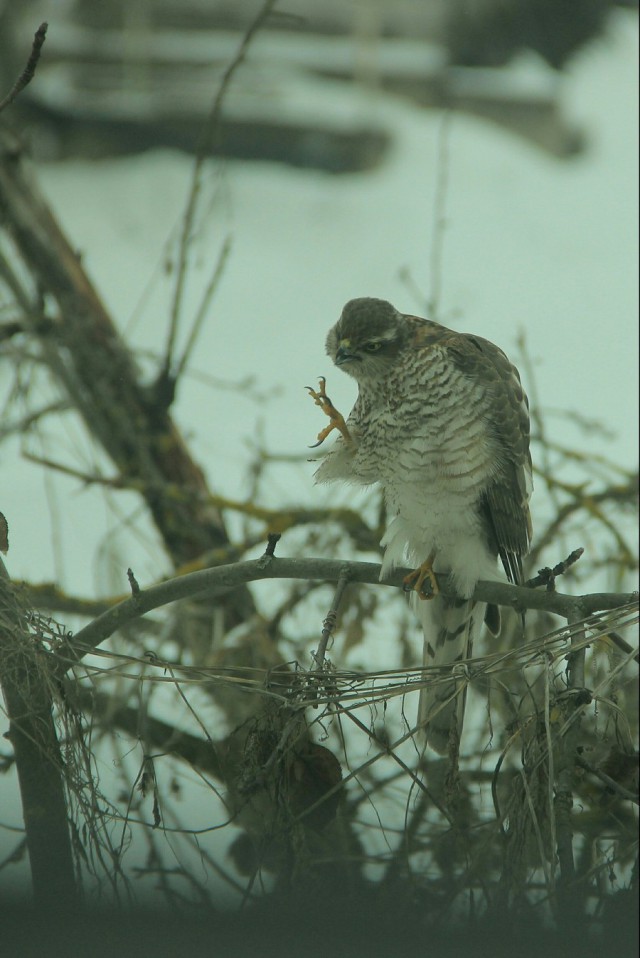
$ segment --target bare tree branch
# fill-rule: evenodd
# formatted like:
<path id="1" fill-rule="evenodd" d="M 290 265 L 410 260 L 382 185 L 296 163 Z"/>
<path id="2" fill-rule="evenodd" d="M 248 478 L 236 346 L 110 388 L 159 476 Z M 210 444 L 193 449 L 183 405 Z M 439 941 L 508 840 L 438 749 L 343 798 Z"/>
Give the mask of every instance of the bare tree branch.
<path id="1" fill-rule="evenodd" d="M 193 168 L 190 188 L 183 220 L 179 247 L 176 282 L 171 310 L 163 373 L 166 376 L 171 376 L 177 329 L 184 292 L 188 261 L 188 248 L 192 238 L 194 219 L 200 193 L 203 165 L 215 142 L 215 138 L 219 132 L 220 120 L 223 103 L 232 79 L 237 70 L 243 62 L 252 41 L 270 14 L 277 0 L 265 0 L 257 15 L 245 33 L 234 57 L 227 67 L 222 77 L 206 124 L 199 144 Z"/>
<path id="2" fill-rule="evenodd" d="M 9 92 L 0 102 L 0 112 L 10 105 L 34 77 L 35 72 L 46 36 L 48 26 L 48 22 L 43 22 L 39 27 L 34 36 L 31 52 L 27 63 L 24 69 Z"/>
<path id="3" fill-rule="evenodd" d="M 191 455 L 176 424 L 164 408 L 159 408 L 145 387 L 136 362 L 78 258 L 21 157 L 19 146 L 4 129 L 0 138 L 0 214 L 33 282 L 34 289 L 46 289 L 51 301 L 55 333 L 39 339 L 44 361 L 86 424 L 89 433 L 100 442 L 122 476 L 135 481 L 175 566 L 190 562 L 206 552 L 230 544 L 220 512 L 208 500 L 209 491 L 204 473 Z M 228 626 L 244 621 L 253 610 L 250 595 L 240 592 L 230 598 L 225 614 Z M 20 297 L 26 325 L 34 322 L 29 292 Z M 176 501 L 168 486 L 180 487 L 182 494 Z"/>
<path id="4" fill-rule="evenodd" d="M 290 559 L 264 556 L 259 559 L 204 570 L 168 580 L 145 590 L 111 608 L 82 629 L 70 640 L 67 659 L 58 666 L 61 674 L 124 625 L 152 610 L 178 600 L 206 593 L 210 598 L 222 596 L 248 582 L 269 579 L 298 579 L 337 582 L 347 574 L 350 582 L 402 588 L 404 578 L 409 570 L 399 568 L 383 582 L 379 580 L 381 565 L 373 563 L 318 559 Z M 595 612 L 620 608 L 628 605 L 637 606 L 638 593 L 598 593 L 574 596 L 553 592 L 543 592 L 499 582 L 483 582 L 477 584 L 473 597 L 477 601 L 513 607 L 518 613 L 528 609 L 546 610 L 573 621 L 583 620 Z M 445 582 L 441 584 L 441 592 L 445 595 L 451 594 Z"/>

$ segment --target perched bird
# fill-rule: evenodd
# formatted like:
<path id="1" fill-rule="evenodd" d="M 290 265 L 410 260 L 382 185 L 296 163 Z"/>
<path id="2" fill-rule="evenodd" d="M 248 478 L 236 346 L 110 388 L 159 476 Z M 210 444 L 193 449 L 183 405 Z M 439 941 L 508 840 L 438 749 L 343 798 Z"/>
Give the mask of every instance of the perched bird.
<path id="1" fill-rule="evenodd" d="M 335 426 L 341 433 L 315 473 L 317 483 L 340 481 L 366 486 L 378 482 L 384 490 L 389 522 L 381 544 L 385 548 L 381 578 L 399 564 L 417 568 L 405 581 L 413 587 L 414 607 L 424 632 L 424 665 L 449 667 L 470 656 L 474 637 L 484 620 L 495 635 L 500 629 L 499 608 L 473 602 L 472 595 L 479 579 L 497 579 L 498 556 L 511 583 L 522 583 L 522 558 L 529 549 L 531 526 L 528 503 L 532 488 L 528 402 L 515 367 L 498 347 L 479 336 L 458 333 L 435 322 L 398 312 L 390 303 L 373 297 L 349 300 L 327 338 L 326 351 L 336 365 L 358 381 L 358 397 L 345 423 L 325 394 L 323 379 L 319 391 L 309 390 L 332 421 L 318 436 L 321 442 Z M 429 745 L 443 755 L 459 740 L 464 712 L 464 686 L 450 667 L 452 682 L 432 681 L 421 691 L 418 720 Z M 429 578 L 433 598 L 424 602 L 423 584 Z M 436 573 L 448 594 L 439 591 Z"/>

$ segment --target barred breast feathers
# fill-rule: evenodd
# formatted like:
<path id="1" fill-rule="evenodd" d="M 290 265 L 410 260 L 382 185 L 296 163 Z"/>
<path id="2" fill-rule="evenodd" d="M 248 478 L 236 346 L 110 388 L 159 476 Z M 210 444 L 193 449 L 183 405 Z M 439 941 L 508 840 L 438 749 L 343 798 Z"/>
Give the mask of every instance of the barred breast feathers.
<path id="1" fill-rule="evenodd" d="M 397 566 L 418 567 L 429 558 L 437 575 L 446 576 L 456 595 L 437 595 L 432 602 L 413 601 L 424 632 L 424 665 L 451 668 L 451 683 L 426 683 L 419 700 L 418 725 L 425 729 L 426 742 L 443 755 L 462 730 L 465 691 L 458 686 L 453 667 L 472 654 L 473 640 L 484 618 L 484 604 L 471 600 L 478 580 L 505 578 L 498 570 L 498 556 L 510 582 L 523 581 L 522 559 L 529 549 L 531 526 L 528 502 L 532 490 L 528 403 L 518 372 L 501 349 L 479 336 L 455 332 L 432 321 L 401 313 L 383 299 L 363 298 L 348 301 L 327 339 L 327 352 L 335 364 L 358 382 L 358 398 L 347 420 L 353 442 L 338 438 L 315 472 L 316 482 L 343 481 L 365 486 L 379 481 L 384 492 L 388 519 L 381 545 L 384 549 L 381 579 Z M 485 621 L 495 635 L 499 629 L 499 613 L 490 606 Z"/>

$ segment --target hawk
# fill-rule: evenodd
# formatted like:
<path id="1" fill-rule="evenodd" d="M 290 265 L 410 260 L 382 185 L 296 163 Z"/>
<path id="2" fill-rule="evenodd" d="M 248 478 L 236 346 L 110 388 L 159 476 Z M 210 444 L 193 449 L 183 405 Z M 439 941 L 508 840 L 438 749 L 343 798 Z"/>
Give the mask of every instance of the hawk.
<path id="1" fill-rule="evenodd" d="M 418 567 L 405 581 L 413 587 L 414 606 L 424 633 L 424 665 L 449 667 L 470 656 L 474 637 L 483 620 L 496 636 L 500 628 L 499 608 L 473 602 L 472 595 L 479 579 L 496 579 L 498 556 L 510 583 L 522 584 L 522 559 L 529 549 L 531 526 L 528 502 L 532 489 L 528 402 L 517 370 L 498 347 L 477 335 L 458 333 L 435 322 L 398 312 L 389 302 L 371 297 L 349 300 L 327 338 L 326 351 L 336 365 L 357 380 L 358 396 L 345 424 L 325 394 L 322 379 L 320 392 L 310 391 L 333 421 L 318 437 L 321 442 L 336 425 L 341 433 L 315 473 L 317 483 L 340 481 L 365 486 L 379 482 L 384 491 L 389 521 L 381 543 L 384 548 L 381 580 L 396 566 Z M 455 681 L 431 682 L 420 691 L 418 722 L 429 745 L 443 755 L 459 740 L 464 712 L 464 691 Z M 422 587 L 426 577 L 431 581 L 433 597 L 425 602 Z M 446 585 L 447 595 L 440 593 L 435 572 Z"/>

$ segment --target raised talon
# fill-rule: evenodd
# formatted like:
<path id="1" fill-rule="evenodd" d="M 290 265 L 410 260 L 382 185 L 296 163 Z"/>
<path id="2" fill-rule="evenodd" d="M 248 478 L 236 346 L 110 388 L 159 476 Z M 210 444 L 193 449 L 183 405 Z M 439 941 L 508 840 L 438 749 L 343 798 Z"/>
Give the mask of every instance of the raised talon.
<path id="1" fill-rule="evenodd" d="M 347 442 L 351 442 L 352 438 L 350 434 L 346 423 L 343 417 L 333 405 L 325 390 L 326 379 L 323 377 L 319 377 L 319 390 L 317 391 L 310 387 L 305 387 L 315 402 L 331 420 L 330 424 L 318 433 L 317 438 L 318 441 L 310 448 L 314 448 L 320 445 L 335 428 L 339 431 Z"/>
<path id="2" fill-rule="evenodd" d="M 429 557 L 417 568 L 407 575 L 403 580 L 403 588 L 407 591 L 416 591 L 420 599 L 425 600 L 430 600 L 440 593 L 439 587 L 432 563 L 435 557 L 435 553 L 431 553 Z M 431 594 L 425 594 L 422 589 L 424 582 L 428 577 L 431 587 Z"/>

